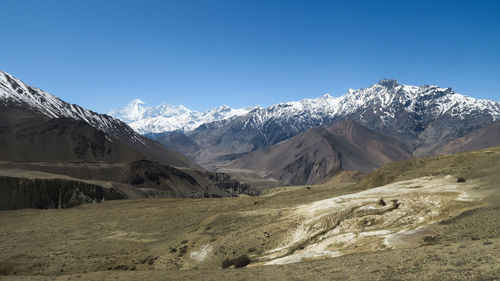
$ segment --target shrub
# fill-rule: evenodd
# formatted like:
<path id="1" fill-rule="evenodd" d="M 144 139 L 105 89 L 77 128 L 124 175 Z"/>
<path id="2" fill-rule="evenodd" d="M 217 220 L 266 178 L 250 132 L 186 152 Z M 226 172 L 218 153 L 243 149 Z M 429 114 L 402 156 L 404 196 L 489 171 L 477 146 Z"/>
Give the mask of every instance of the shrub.
<path id="1" fill-rule="evenodd" d="M 386 204 L 383 198 L 380 198 L 378 202 L 378 204 L 382 206 L 386 206 Z"/>
<path id="2" fill-rule="evenodd" d="M 437 237 L 435 236 L 427 235 L 429 236 L 424 236 L 423 239 L 424 242 L 428 244 L 435 244 L 437 241 Z"/>
<path id="3" fill-rule="evenodd" d="M 458 183 L 461 183 L 466 182 L 466 179 L 463 177 L 459 177 L 457 180 Z"/>
<path id="4" fill-rule="evenodd" d="M 238 257 L 232 260 L 232 262 L 236 269 L 237 268 L 241 268 L 246 266 L 251 263 L 251 261 L 249 257 L 245 255 Z"/>
<path id="5" fill-rule="evenodd" d="M 187 245 L 185 245 L 179 248 L 179 254 L 178 254 L 180 257 L 187 253 Z"/>
<path id="6" fill-rule="evenodd" d="M 233 259 L 229 259 L 227 258 L 222 261 L 221 266 L 224 269 L 229 267 L 232 265 L 236 268 L 242 268 L 246 266 L 251 263 L 251 261 L 249 257 L 245 255 L 243 255 L 241 256 Z"/>
<path id="7" fill-rule="evenodd" d="M 224 269 L 230 267 L 232 265 L 232 261 L 229 259 L 227 258 L 223 260 L 221 264 L 221 267 Z"/>

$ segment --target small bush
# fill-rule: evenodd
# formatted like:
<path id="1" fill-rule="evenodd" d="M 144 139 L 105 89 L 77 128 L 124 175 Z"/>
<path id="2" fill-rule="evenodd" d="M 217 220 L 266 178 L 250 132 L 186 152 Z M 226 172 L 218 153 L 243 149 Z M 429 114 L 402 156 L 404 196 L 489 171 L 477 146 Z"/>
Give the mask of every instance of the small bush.
<path id="1" fill-rule="evenodd" d="M 179 248 L 179 254 L 177 254 L 181 257 L 185 254 L 187 253 L 187 245 L 185 245 Z"/>
<path id="2" fill-rule="evenodd" d="M 249 257 L 245 255 L 238 257 L 232 260 L 233 264 L 235 267 L 236 268 L 242 268 L 246 266 L 251 263 L 251 261 Z"/>
<path id="3" fill-rule="evenodd" d="M 463 177 L 459 177 L 457 180 L 458 183 L 461 183 L 466 182 L 466 179 Z"/>
<path id="4" fill-rule="evenodd" d="M 232 265 L 232 261 L 229 259 L 227 258 L 223 260 L 221 264 L 221 267 L 224 269 L 230 267 Z"/>
<path id="5" fill-rule="evenodd" d="M 398 209 L 401 204 L 401 203 L 397 201 L 399 200 L 394 199 L 392 200 L 391 201 L 394 207 L 394 209 Z"/>
<path id="6" fill-rule="evenodd" d="M 428 235 L 430 236 L 425 236 L 423 237 L 423 241 L 428 244 L 435 244 L 437 242 L 437 238 L 436 236 L 432 236 Z"/>
<path id="7" fill-rule="evenodd" d="M 382 206 L 386 206 L 386 204 L 383 198 L 380 198 L 378 204 Z"/>
<path id="8" fill-rule="evenodd" d="M 223 269 L 233 266 L 236 268 L 242 268 L 246 266 L 251 263 L 251 261 L 249 257 L 245 255 L 243 255 L 241 256 L 233 259 L 229 259 L 227 258 L 222 261 L 221 266 Z"/>

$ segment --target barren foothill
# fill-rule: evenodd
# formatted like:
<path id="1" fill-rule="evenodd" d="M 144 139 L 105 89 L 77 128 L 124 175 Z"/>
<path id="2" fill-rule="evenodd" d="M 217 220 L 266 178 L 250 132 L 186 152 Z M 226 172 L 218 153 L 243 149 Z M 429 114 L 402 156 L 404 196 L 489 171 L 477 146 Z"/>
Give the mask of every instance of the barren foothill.
<path id="1" fill-rule="evenodd" d="M 99 204 L 87 204 L 75 208 L 42 210 L 26 209 L 0 212 L 0 273 L 5 280 L 55 279 L 60 280 L 88 279 L 99 280 L 112 278 L 128 280 L 184 280 L 189 279 L 212 280 L 269 280 L 324 280 L 339 279 L 364 280 L 423 279 L 438 280 L 442 278 L 496 280 L 500 267 L 500 209 L 498 194 L 500 147 L 486 150 L 422 159 L 409 160 L 387 165 L 357 183 L 330 184 L 296 187 L 281 187 L 261 197 L 186 199 L 146 199 L 107 201 Z M 221 268 L 222 261 L 246 255 L 252 262 L 243 269 Z M 458 177 L 464 177 L 466 182 L 457 182 Z"/>

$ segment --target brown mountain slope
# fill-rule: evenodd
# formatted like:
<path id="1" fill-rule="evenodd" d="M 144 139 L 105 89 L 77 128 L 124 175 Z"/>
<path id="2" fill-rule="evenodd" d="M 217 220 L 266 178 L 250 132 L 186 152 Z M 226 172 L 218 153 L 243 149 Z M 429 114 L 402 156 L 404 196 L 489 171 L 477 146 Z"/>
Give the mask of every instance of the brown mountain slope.
<path id="1" fill-rule="evenodd" d="M 15 161 L 93 161 L 124 162 L 142 159 L 149 159 L 171 166 L 203 170 L 199 166 L 180 153 L 170 150 L 158 143 L 142 136 L 131 138 L 120 137 L 120 135 L 112 136 L 81 120 L 66 117 L 56 118 L 51 118 L 27 108 L 16 106 L 0 106 L 0 160 Z M 128 127 L 124 122 L 123 126 Z"/>
<path id="2" fill-rule="evenodd" d="M 17 204 L 5 203 L 3 208 L 15 207 L 31 207 L 30 198 L 39 193 L 48 200 L 38 202 L 34 205 L 45 207 L 53 206 L 49 203 L 59 199 L 50 197 L 52 195 L 57 196 L 61 186 L 58 181 L 70 177 L 71 182 L 80 182 L 77 188 L 70 188 L 68 198 L 80 197 L 86 192 L 93 195 L 97 193 L 86 189 L 96 189 L 87 183 L 97 183 L 102 188 L 109 188 L 111 193 L 118 193 L 120 198 L 155 197 L 216 197 L 231 196 L 239 193 L 254 194 L 250 187 L 232 179 L 227 175 L 205 171 L 180 154 L 169 150 L 154 141 L 146 140 L 141 145 L 155 144 L 159 147 L 150 147 L 149 152 L 138 149 L 139 147 L 121 139 L 117 139 L 85 122 L 69 118 L 50 118 L 30 110 L 17 107 L 0 107 L 0 175 L 8 177 L 18 177 L 18 181 L 9 181 L 10 185 L 0 186 L 0 192 L 4 193 L 5 197 L 27 204 Z M 46 180 L 44 189 L 37 189 L 38 184 L 28 188 L 26 184 L 40 179 L 36 176 L 41 172 L 50 175 L 50 180 Z M 74 206 L 69 202 L 62 202 L 62 206 Z M 156 150 L 156 157 L 150 156 Z M 97 196 L 88 200 L 97 200 Z"/>
<path id="3" fill-rule="evenodd" d="M 328 128 L 314 128 L 290 139 L 272 146 L 264 150 L 256 151 L 246 155 L 228 164 L 223 168 L 232 169 L 243 169 L 255 171 L 260 175 L 277 179 L 284 183 L 296 185 L 317 183 L 330 177 L 341 170 L 354 170 L 369 174 L 373 169 L 390 162 L 404 159 L 411 158 L 411 150 L 403 143 L 391 137 L 373 131 L 351 120 L 347 120 L 338 123 Z"/>
<path id="4" fill-rule="evenodd" d="M 462 137 L 449 142 L 439 147 L 433 151 L 433 154 L 438 155 L 456 153 L 475 150 L 496 146 L 500 146 L 500 121 L 499 121 L 478 129 L 477 129 L 466 135 Z"/>
<path id="5" fill-rule="evenodd" d="M 39 132 L 47 126 L 60 127 L 59 121 L 66 119 L 70 119 L 84 123 L 95 129 L 105 133 L 106 138 L 118 141 L 133 150 L 163 164 L 179 167 L 199 169 L 202 168 L 180 153 L 170 150 L 158 143 L 140 135 L 123 122 L 105 114 L 100 114 L 83 108 L 75 104 L 68 103 L 51 94 L 27 84 L 13 76 L 0 70 L 0 128 L 5 129 L 4 127 L 17 129 L 17 125 L 41 125 Z M 62 119 L 56 121 L 52 124 L 40 124 L 41 119 Z M 72 130 L 70 126 L 62 125 L 67 129 Z M 49 136 L 45 134 L 42 138 Z M 84 135 L 91 132 L 87 131 Z M 47 128 L 52 131 L 53 128 Z M 29 134 L 32 132 L 23 132 Z M 47 142 L 43 145 L 49 145 Z M 102 136 L 105 134 L 98 133 Z"/>
<path id="6" fill-rule="evenodd" d="M 51 118 L 19 108 L 2 108 L 0 110 L 0 159 L 6 161 L 37 162 L 41 161 L 58 162 L 94 162 L 98 161 L 113 162 L 127 162 L 146 157 L 122 142 L 110 139 L 105 133 L 92 127 L 87 123 L 69 118 Z"/>

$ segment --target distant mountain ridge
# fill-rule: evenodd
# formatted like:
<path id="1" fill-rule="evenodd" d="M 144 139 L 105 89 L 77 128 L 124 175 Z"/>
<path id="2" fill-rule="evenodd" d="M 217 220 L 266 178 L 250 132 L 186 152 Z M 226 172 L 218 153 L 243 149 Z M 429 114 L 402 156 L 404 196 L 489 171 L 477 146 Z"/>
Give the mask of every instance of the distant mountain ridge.
<path id="1" fill-rule="evenodd" d="M 252 107 L 240 109 L 234 109 L 224 105 L 204 112 L 200 112 L 188 109 L 182 105 L 176 106 L 164 103 L 154 107 L 149 106 L 139 99 L 135 99 L 121 109 L 109 111 L 109 114 L 129 124 L 133 129 L 142 134 L 161 133 L 179 130 L 186 132 L 192 131 L 202 124 L 229 119 L 235 116 L 245 115 L 257 107 Z"/>
<path id="2" fill-rule="evenodd" d="M 267 108 L 257 108 L 243 115 L 215 122 L 203 124 L 189 132 L 175 132 L 157 135 L 156 139 L 167 146 L 177 150 L 190 157 L 200 164 L 205 166 L 234 159 L 249 152 L 265 148 L 294 136 L 314 127 L 328 127 L 340 121 L 350 119 L 370 129 L 390 135 L 407 142 L 414 150 L 415 155 L 427 155 L 442 144 L 465 135 L 473 130 L 496 121 L 500 119 L 500 102 L 476 99 L 456 93 L 452 89 L 426 85 L 418 86 L 401 85 L 395 80 L 384 79 L 369 87 L 356 90 L 349 89 L 344 96 L 336 97 L 325 95 L 319 98 L 277 104 Z"/>
<path id="3" fill-rule="evenodd" d="M 182 105 L 175 106 L 164 103 L 156 107 L 149 107 L 140 100 L 136 99 L 120 110 L 111 111 L 110 115 L 135 126 L 131 126 L 141 133 L 161 133 L 181 129 L 186 132 L 196 129 L 196 126 L 226 119 L 245 115 L 251 113 L 252 117 L 245 126 L 262 125 L 274 119 L 280 119 L 282 123 L 289 122 L 291 118 L 296 118 L 295 123 L 298 128 L 304 123 L 313 124 L 321 124 L 329 118 L 336 118 L 357 115 L 366 119 L 372 115 L 376 115 L 381 121 L 369 120 L 379 127 L 389 126 L 394 119 L 404 111 L 409 114 L 420 115 L 430 120 L 447 115 L 465 120 L 469 115 L 481 113 L 488 115 L 494 121 L 500 120 L 500 103 L 495 101 L 483 100 L 473 98 L 456 93 L 450 88 L 443 88 L 433 85 L 414 86 L 399 84 L 396 80 L 384 79 L 369 87 L 356 90 L 349 89 L 345 95 L 340 97 L 332 97 L 328 93 L 319 98 L 281 103 L 265 108 L 259 106 L 242 109 L 233 109 L 224 105 L 218 108 L 203 113 L 204 116 L 215 116 L 211 118 L 200 118 L 196 123 L 192 118 L 199 117 L 199 113 L 188 109 Z M 179 123 L 169 130 L 167 125 L 162 131 L 159 126 L 149 130 L 146 124 L 153 122 L 149 119 L 160 116 L 167 118 L 175 118 Z M 415 120 L 414 130 L 419 131 L 426 125 L 425 120 L 420 121 Z"/>

